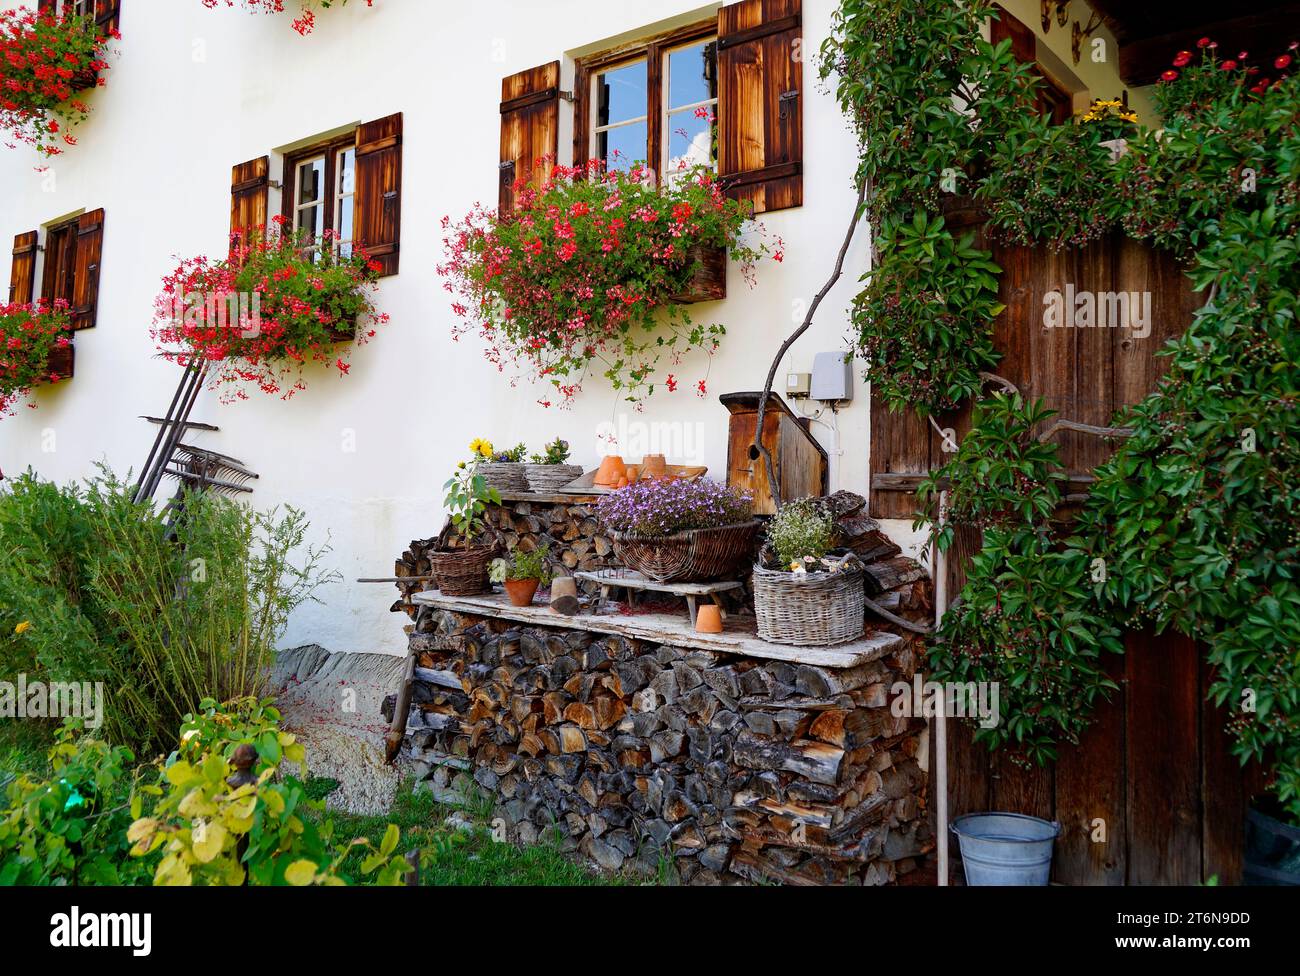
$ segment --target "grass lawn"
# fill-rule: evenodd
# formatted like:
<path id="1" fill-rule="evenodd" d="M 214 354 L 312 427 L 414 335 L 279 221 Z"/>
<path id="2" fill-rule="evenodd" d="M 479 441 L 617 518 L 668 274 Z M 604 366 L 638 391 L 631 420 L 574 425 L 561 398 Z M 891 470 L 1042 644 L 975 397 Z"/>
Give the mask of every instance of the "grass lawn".
<path id="1" fill-rule="evenodd" d="M 610 886 L 645 883 L 640 879 L 622 875 L 604 875 L 589 871 L 569 859 L 553 843 L 540 843 L 524 847 L 494 841 L 488 828 L 477 825 L 472 832 L 448 826 L 443 822 L 455 810 L 436 801 L 427 790 L 413 791 L 410 782 L 401 784 L 391 809 L 386 815 L 362 816 L 329 811 L 337 841 L 364 836 L 378 843 L 388 824 L 394 823 L 403 831 L 399 850 L 408 851 L 418 846 L 427 850 L 421 864 L 421 886 Z M 308 791 L 315 799 L 325 798 L 338 785 L 335 780 L 315 777 L 308 782 Z M 359 853 L 343 863 L 342 872 L 351 883 L 362 858 Z"/>

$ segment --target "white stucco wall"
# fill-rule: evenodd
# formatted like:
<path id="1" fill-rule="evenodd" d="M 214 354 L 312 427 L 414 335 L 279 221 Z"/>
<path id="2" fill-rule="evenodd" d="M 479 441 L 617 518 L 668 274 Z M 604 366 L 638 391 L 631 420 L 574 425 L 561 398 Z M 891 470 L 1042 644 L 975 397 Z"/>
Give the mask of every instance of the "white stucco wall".
<path id="1" fill-rule="evenodd" d="M 10 476 L 28 466 L 57 481 L 86 477 L 101 459 L 121 473 L 144 462 L 154 429 L 137 417 L 166 411 L 178 370 L 155 358 L 149 331 L 153 299 L 175 255 L 221 254 L 228 230 L 231 165 L 270 152 L 273 178 L 279 178 L 277 150 L 362 121 L 404 112 L 401 273 L 380 282 L 379 303 L 392 320 L 370 344 L 356 351 L 346 379 L 319 367 L 307 370 L 308 389 L 286 402 L 256 394 L 247 402 L 227 406 L 205 391 L 192 418 L 220 425 L 220 433 L 193 435 L 196 444 L 239 457 L 261 475 L 251 500 L 260 507 L 290 502 L 311 517 L 313 542 L 333 545 L 329 563 L 348 581 L 319 591 L 322 604 L 305 606 L 293 619 L 283 644 L 317 642 L 333 650 L 402 650 L 404 616 L 388 613 L 395 589 L 351 582 L 360 576 L 385 576 L 410 539 L 433 535 L 442 524 L 441 484 L 475 435 L 503 444 L 569 439 L 579 463 L 595 465 L 601 423 L 655 422 L 698 443 L 697 461 L 723 477 L 728 418 L 716 395 L 761 387 L 770 358 L 830 271 L 853 201 L 854 142 L 851 130 L 807 63 L 803 88 L 804 206 L 762 217 L 786 242 L 784 264 L 765 263 L 751 291 L 733 268 L 726 301 L 693 312 L 726 325 L 728 333 L 708 375 L 709 397 L 696 398 L 692 382 L 704 374 L 703 356 L 686 360 L 678 393 L 657 392 L 641 415 L 627 412 L 600 378 L 591 379 L 571 410 L 543 409 L 534 403 L 544 388 L 513 387 L 485 361 L 475 340 L 451 341 L 452 314 L 433 267 L 441 255 L 440 219 L 496 197 L 500 78 L 559 57 L 570 83 L 573 56 L 668 25 L 708 17 L 719 5 L 683 0 L 591 3 L 587 0 L 377 0 L 371 9 L 360 0 L 319 13 L 315 33 L 301 38 L 280 18 L 204 7 L 196 0 L 123 0 L 120 51 L 73 148 L 40 173 L 33 152 L 0 148 L 0 240 L 83 209 L 106 208 L 97 328 L 77 334 L 76 378 L 35 394 L 37 408 L 0 421 L 0 467 Z M 782 369 L 810 370 L 814 353 L 846 347 L 847 309 L 867 264 L 867 234 L 857 234 L 844 275 Z M 854 401 L 834 418 L 839 431 L 813 427 L 832 456 L 831 487 L 866 492 L 870 409 L 860 374 Z M 835 0 L 803 0 L 804 51 L 815 52 L 828 32 Z M 562 108 L 561 157 L 570 148 L 567 102 Z M 902 541 L 912 538 L 909 524 L 888 525 Z"/>
<path id="2" fill-rule="evenodd" d="M 308 511 L 317 543 L 329 536 L 332 564 L 349 582 L 319 591 L 323 604 L 305 607 L 294 618 L 283 643 L 319 642 L 333 650 L 402 649 L 404 617 L 389 613 L 393 588 L 351 583 L 356 577 L 390 575 L 393 559 L 412 538 L 429 536 L 442 525 L 440 486 L 472 437 L 538 446 L 558 435 L 570 440 L 580 463 L 597 462 L 597 427 L 625 412 L 600 378 L 590 381 L 571 411 L 536 406 L 539 389 L 511 388 L 472 340 L 450 341 L 452 316 L 434 269 L 441 250 L 440 218 L 496 198 L 500 77 L 559 56 L 570 73 L 572 54 L 671 18 L 688 20 L 717 8 L 688 0 L 621 2 L 482 0 L 476 3 L 378 0 L 370 10 L 359 0 L 318 14 L 315 33 L 300 38 L 286 18 L 206 9 L 196 0 L 123 0 L 120 51 L 74 147 L 39 174 L 35 155 L 24 149 L 0 151 L 0 239 L 81 209 L 106 208 L 97 328 L 78 333 L 76 378 L 35 395 L 36 408 L 0 422 L 0 467 L 11 476 L 29 465 L 56 481 L 85 477 L 102 458 L 120 472 L 143 463 L 154 429 L 137 417 L 164 412 L 177 380 L 177 369 L 154 358 L 149 332 L 152 300 L 175 255 L 220 254 L 228 227 L 230 165 L 343 126 L 401 111 L 405 115 L 401 272 L 380 283 L 379 303 L 392 320 L 370 344 L 356 351 L 348 378 L 310 368 L 307 389 L 287 402 L 261 396 L 230 406 L 205 392 L 192 418 L 220 425 L 220 433 L 195 435 L 195 443 L 241 458 L 261 475 L 251 501 L 260 506 L 289 502 Z M 675 395 L 661 391 L 628 420 L 694 426 L 670 428 L 698 440 L 700 461 L 721 477 L 725 469 L 727 415 L 717 394 L 760 387 L 771 355 L 828 273 L 852 203 L 853 141 L 830 96 L 818 91 L 809 64 L 805 81 L 805 206 L 764 218 L 787 243 L 784 264 L 767 263 L 751 291 L 733 270 L 725 302 L 695 310 L 725 324 L 729 332 L 708 376 L 708 399 L 698 399 L 685 381 Z M 866 234 L 858 235 L 844 280 L 826 300 L 819 321 L 792 351 L 789 366 L 809 370 L 814 352 L 843 348 L 845 312 L 865 264 Z M 867 482 L 867 399 L 860 386 L 855 401 L 838 415 L 840 453 L 833 458 L 833 486 L 863 490 Z M 805 0 L 805 45 L 814 49 L 828 31 L 832 0 Z M 705 373 L 699 357 L 675 371 L 692 382 Z M 836 451 L 831 431 L 818 426 L 824 444 Z"/>

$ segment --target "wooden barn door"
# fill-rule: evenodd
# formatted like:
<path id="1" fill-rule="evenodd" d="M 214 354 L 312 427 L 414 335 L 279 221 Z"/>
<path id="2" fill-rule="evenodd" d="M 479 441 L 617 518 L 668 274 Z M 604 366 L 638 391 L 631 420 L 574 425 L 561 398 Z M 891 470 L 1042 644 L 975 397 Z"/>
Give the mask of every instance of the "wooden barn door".
<path id="1" fill-rule="evenodd" d="M 1055 767 L 1024 769 L 974 743 L 966 727 L 949 723 L 950 815 L 993 809 L 1028 813 L 1062 823 L 1053 879 L 1070 884 L 1141 884 L 1192 883 L 1215 874 L 1225 883 L 1239 880 L 1247 778 L 1230 755 L 1223 714 L 1204 701 L 1209 680 L 1196 645 L 1177 634 L 1129 633 L 1124 656 L 1110 662 L 1121 691 L 1096 713 L 1096 720 L 1077 747 L 1063 749 Z M 995 370 L 1029 398 L 1042 397 L 1061 417 L 1101 426 L 1110 424 L 1117 409 L 1136 402 L 1153 390 L 1168 361 L 1156 353 L 1185 328 L 1204 299 L 1192 290 L 1182 268 L 1169 256 L 1116 234 L 1081 249 L 1058 252 L 985 243 L 1004 272 L 999 295 L 1006 308 L 995 324 L 995 344 L 1004 356 Z M 873 400 L 871 440 L 871 513 L 877 517 L 911 518 L 916 509 L 914 490 L 918 476 L 946 460 L 939 433 L 912 413 L 892 413 Z M 1151 308 L 1139 327 L 1048 328 L 1044 323 L 1045 295 L 1065 290 L 1135 294 Z M 1056 435 L 1064 465 L 1081 490 L 1115 445 L 1094 436 L 1065 431 Z M 970 557 L 980 548 L 979 533 L 963 531 L 949 552 L 948 593 L 960 593 Z M 977 215 L 968 208 L 954 207 L 947 221 L 983 233 Z M 969 429 L 969 408 L 937 419 L 961 436 Z M 1141 305 L 1129 315 L 1145 316 Z"/>

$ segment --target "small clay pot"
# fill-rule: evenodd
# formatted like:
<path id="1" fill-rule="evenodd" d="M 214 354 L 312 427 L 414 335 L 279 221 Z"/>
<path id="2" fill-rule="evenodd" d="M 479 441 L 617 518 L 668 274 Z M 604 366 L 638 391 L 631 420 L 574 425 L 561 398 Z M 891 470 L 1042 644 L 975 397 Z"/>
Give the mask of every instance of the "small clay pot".
<path id="1" fill-rule="evenodd" d="M 661 454 L 648 454 L 643 458 L 640 468 L 642 476 L 649 479 L 657 479 L 662 478 L 667 474 L 665 456 Z"/>
<path id="2" fill-rule="evenodd" d="M 611 487 L 616 486 L 620 478 L 626 477 L 626 466 L 621 456 L 607 455 L 602 459 L 593 481 L 596 486 Z"/>
<path id="3" fill-rule="evenodd" d="M 540 580 L 535 579 L 508 579 L 504 581 L 504 587 L 511 604 L 516 607 L 523 607 L 531 605 L 535 594 L 540 584 Z"/>
<path id="4" fill-rule="evenodd" d="M 715 604 L 705 604 L 698 607 L 696 613 L 695 630 L 700 633 L 717 634 L 723 631 L 721 608 Z"/>
<path id="5" fill-rule="evenodd" d="M 627 465 L 626 470 L 626 477 L 629 483 L 633 483 L 639 480 L 641 475 L 641 470 L 639 465 Z"/>

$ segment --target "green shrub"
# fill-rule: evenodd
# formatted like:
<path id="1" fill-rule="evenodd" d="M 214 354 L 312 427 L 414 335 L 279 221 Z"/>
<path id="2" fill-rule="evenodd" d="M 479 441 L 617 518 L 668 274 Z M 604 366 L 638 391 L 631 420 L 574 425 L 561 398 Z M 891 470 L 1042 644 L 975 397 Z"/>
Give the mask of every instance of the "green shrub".
<path id="1" fill-rule="evenodd" d="M 308 814 L 324 810 L 323 801 L 312 799 L 303 781 L 283 768 L 286 761 L 296 763 L 305 772 L 305 751 L 294 735 L 279 728 L 279 713 L 265 700 L 247 698 L 221 705 L 206 699 L 200 712 L 185 717 L 179 746 L 161 768 L 161 798 L 146 817 L 138 805 L 127 833 L 133 857 L 158 856 L 153 876 L 154 885 L 343 885 L 338 866 L 358 850 L 365 854 L 359 872 L 381 884 L 402 884 L 408 866 L 395 852 L 401 835 L 391 823 L 378 845 L 362 837 L 340 844 L 334 843 L 332 820 Z M 238 750 L 250 745 L 257 754 L 242 783 L 238 778 Z"/>
<path id="2" fill-rule="evenodd" d="M 136 786 L 128 768 L 134 756 L 126 747 L 111 747 L 98 739 L 76 735 L 75 725 L 68 723 L 57 734 L 56 742 L 48 753 L 49 775 L 43 778 L 26 773 L 17 774 L 4 787 L 4 807 L 0 811 L 0 885 L 89 884 L 142 884 L 152 871 L 147 863 L 128 857 L 127 832 Z"/>
<path id="3" fill-rule="evenodd" d="M 104 474 L 81 487 L 58 488 L 27 473 L 0 496 L 0 626 L 8 635 L 25 622 L 25 632 L 0 644 L 5 670 L 36 670 L 49 679 L 104 682 L 106 737 L 144 751 L 169 744 L 181 720 L 206 696 L 224 700 L 261 692 L 289 614 L 329 577 L 318 569 L 322 550 L 302 549 L 307 523 L 302 513 L 291 508 L 261 512 L 215 495 L 187 495 L 170 538 L 166 513 L 132 502 L 132 488 Z"/>

